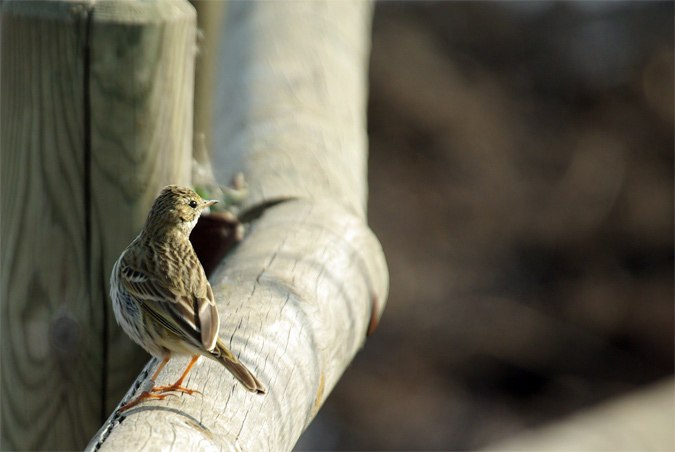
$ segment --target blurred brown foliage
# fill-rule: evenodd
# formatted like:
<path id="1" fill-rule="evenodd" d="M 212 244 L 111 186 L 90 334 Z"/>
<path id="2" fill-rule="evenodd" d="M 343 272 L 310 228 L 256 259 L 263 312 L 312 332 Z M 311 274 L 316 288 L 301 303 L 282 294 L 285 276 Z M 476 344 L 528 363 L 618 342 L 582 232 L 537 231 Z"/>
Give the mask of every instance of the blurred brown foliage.
<path id="1" fill-rule="evenodd" d="M 673 205 L 673 2 L 386 2 L 375 5 L 369 104 L 370 168 L 369 222 L 382 243 L 390 268 L 391 292 L 381 323 L 327 402 L 297 449 L 352 450 L 469 450 L 640 387 L 673 373 Z"/>

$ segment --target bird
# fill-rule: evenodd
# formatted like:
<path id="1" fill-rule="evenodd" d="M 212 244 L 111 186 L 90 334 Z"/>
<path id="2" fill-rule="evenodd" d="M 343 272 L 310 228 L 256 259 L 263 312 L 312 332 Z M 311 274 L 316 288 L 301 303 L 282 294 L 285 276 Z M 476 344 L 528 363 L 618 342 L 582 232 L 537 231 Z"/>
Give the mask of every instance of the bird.
<path id="1" fill-rule="evenodd" d="M 110 282 L 110 293 L 114 314 L 118 323 L 130 338 L 158 360 L 160 364 L 150 380 L 152 387 L 147 386 L 140 395 L 120 408 L 124 411 L 147 399 L 163 399 L 173 391 L 191 394 L 201 392 L 183 387 L 183 381 L 201 355 L 210 358 L 224 365 L 248 391 L 259 394 L 267 392 L 264 387 L 251 371 L 239 361 L 218 336 L 219 316 L 212 289 L 201 264 L 188 238 L 203 210 L 218 201 L 212 200 L 206 201 L 189 188 L 170 185 L 163 188 L 150 209 L 141 232 L 121 254 L 113 267 Z M 173 385 L 155 386 L 156 378 L 173 355 L 193 357 L 182 375 Z"/>

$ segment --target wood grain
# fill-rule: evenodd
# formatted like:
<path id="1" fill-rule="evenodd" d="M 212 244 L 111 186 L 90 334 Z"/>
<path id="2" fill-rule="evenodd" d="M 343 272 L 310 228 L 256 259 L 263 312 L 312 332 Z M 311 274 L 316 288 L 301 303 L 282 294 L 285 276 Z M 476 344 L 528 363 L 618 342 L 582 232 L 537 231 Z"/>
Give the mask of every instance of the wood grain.
<path id="1" fill-rule="evenodd" d="M 227 2 L 223 1 L 203 0 L 191 0 L 192 5 L 196 8 L 198 24 L 198 50 L 195 65 L 194 121 L 194 137 L 193 154 L 195 159 L 203 164 L 209 163 L 211 158 L 212 140 L 213 111 L 215 100 L 213 95 L 214 91 L 218 48 Z"/>
<path id="2" fill-rule="evenodd" d="M 110 418 L 88 446 L 87 450 L 115 451 L 122 450 L 209 450 L 276 451 L 290 450 L 323 403 L 353 357 L 365 342 L 374 298 L 386 299 L 388 286 L 386 264 L 378 241 L 359 216 L 334 203 L 299 200 L 279 204 L 269 209 L 251 228 L 250 233 L 211 280 L 221 318 L 220 335 L 233 352 L 254 372 L 269 391 L 264 395 L 249 394 L 220 364 L 207 360 L 199 360 L 186 381 L 187 387 L 201 391 L 203 395 L 183 395 L 160 401 L 150 401 Z M 179 377 L 187 363 L 187 359 L 172 359 L 163 371 L 157 384 L 167 384 Z M 124 400 L 129 400 L 157 366 L 152 361 Z"/>
<path id="3" fill-rule="evenodd" d="M 293 2 L 254 2 L 249 5 L 234 3 L 228 7 L 225 26 L 227 38 L 222 40 L 216 93 L 213 164 L 218 180 L 225 183 L 242 171 L 252 190 L 242 206 L 244 210 L 270 202 L 298 197 L 323 198 L 337 200 L 365 217 L 367 201 L 367 151 L 366 112 L 371 3 L 362 1 L 317 1 Z"/>
<path id="4" fill-rule="evenodd" d="M 225 32 L 222 38 L 214 131 L 214 164 L 222 185 L 238 172 L 245 171 L 250 193 L 243 212 L 251 221 L 246 236 L 211 278 L 221 320 L 220 337 L 258 377 L 269 391 L 264 396 L 247 393 L 219 363 L 200 360 L 185 381 L 186 385 L 205 394 L 149 401 L 122 413 L 113 414 L 90 443 L 86 450 L 202 450 L 281 451 L 291 449 L 366 339 L 374 308 L 379 319 L 387 298 L 388 276 L 382 248 L 365 221 L 367 186 L 366 180 L 365 97 L 371 4 L 360 1 L 317 1 L 309 2 L 233 2 L 228 5 Z M 158 385 L 179 378 L 187 360 L 172 359 L 159 377 Z M 122 402 L 132 397 L 158 363 L 150 362 Z"/>
<path id="5" fill-rule="evenodd" d="M 1 156 L 2 263 L 0 312 L 2 353 L 0 411 L 2 415 L 0 448 L 12 450 L 71 450 L 83 448 L 148 358 L 120 332 L 109 311 L 108 278 L 114 260 L 140 229 L 149 206 L 163 184 L 190 182 L 195 22 L 194 10 L 186 1 L 159 2 L 95 2 L 91 1 L 9 2 L 2 3 Z"/>
<path id="6" fill-rule="evenodd" d="M 2 284 L 1 308 L 2 378 L 1 397 L 2 450 L 74 449 L 81 446 L 101 415 L 100 404 L 102 389 L 102 316 L 99 308 L 90 297 L 88 274 L 86 188 L 84 174 L 86 156 L 83 105 L 84 50 L 86 42 L 86 2 L 40 5 L 24 2 L 4 2 L 2 27 L 1 128 Z"/>
<path id="7" fill-rule="evenodd" d="M 91 127 L 92 263 L 92 286 L 98 290 L 98 297 L 105 300 L 107 341 L 105 408 L 106 415 L 110 413 L 147 360 L 148 355 L 125 335 L 115 322 L 108 296 L 108 280 L 113 265 L 121 252 L 138 234 L 152 203 L 162 187 L 168 184 L 190 185 L 192 158 L 192 112 L 196 26 L 195 11 L 187 1 L 174 0 L 158 2 L 105 1 L 97 3 L 92 13 L 91 57 L 90 67 Z"/>

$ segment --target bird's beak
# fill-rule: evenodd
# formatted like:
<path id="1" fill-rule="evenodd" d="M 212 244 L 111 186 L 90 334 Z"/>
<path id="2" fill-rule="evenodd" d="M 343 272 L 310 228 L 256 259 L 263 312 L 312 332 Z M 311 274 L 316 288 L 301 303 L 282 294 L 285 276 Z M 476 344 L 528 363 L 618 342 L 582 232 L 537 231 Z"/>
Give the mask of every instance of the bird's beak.
<path id="1" fill-rule="evenodd" d="M 205 201 L 203 207 L 205 208 L 210 206 L 218 202 L 218 200 L 208 200 L 210 201 Z"/>

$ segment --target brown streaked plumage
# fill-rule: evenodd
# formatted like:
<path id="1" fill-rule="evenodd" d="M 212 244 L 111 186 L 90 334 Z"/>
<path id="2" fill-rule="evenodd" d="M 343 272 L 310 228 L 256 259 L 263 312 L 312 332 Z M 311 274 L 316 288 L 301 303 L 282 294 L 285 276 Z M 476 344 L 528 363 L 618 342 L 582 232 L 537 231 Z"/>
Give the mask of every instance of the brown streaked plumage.
<path id="1" fill-rule="evenodd" d="M 250 392 L 264 393 L 265 389 L 257 379 L 226 347 L 218 337 L 219 317 L 211 287 L 189 240 L 189 236 L 203 209 L 217 201 L 205 201 L 193 191 L 187 188 L 167 185 L 155 201 L 148 215 L 141 233 L 121 254 L 112 271 L 110 292 L 117 321 L 131 338 L 159 360 L 161 364 L 151 379 L 152 383 L 173 354 L 192 355 L 192 359 L 185 372 L 174 385 L 155 387 L 150 391 L 144 391 L 135 399 L 122 407 L 121 412 L 148 398 L 164 399 L 167 391 L 198 392 L 181 386 L 183 380 L 201 354 L 222 363 Z"/>

